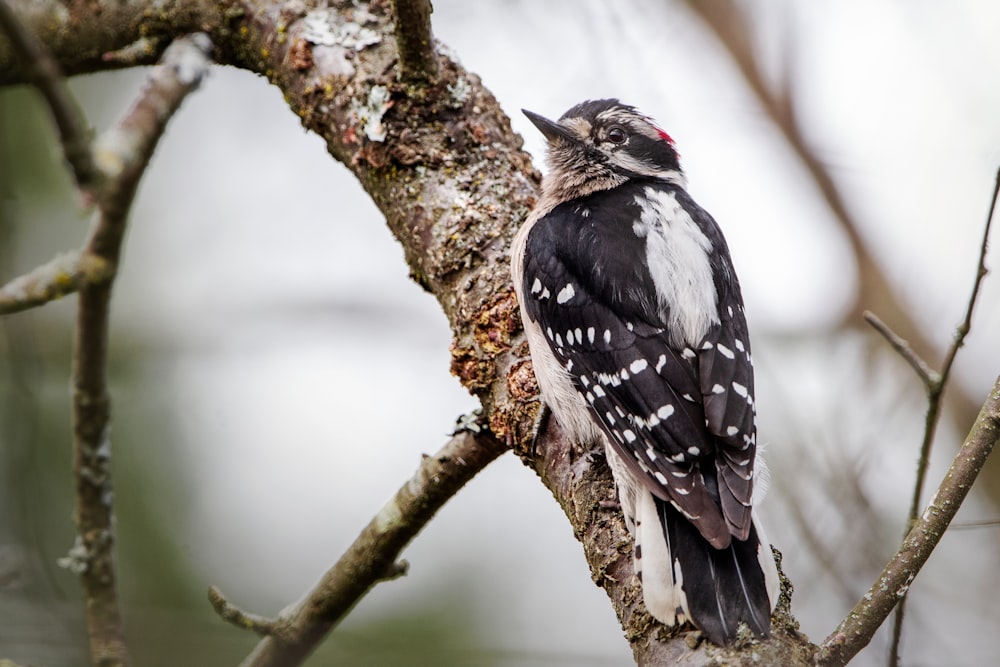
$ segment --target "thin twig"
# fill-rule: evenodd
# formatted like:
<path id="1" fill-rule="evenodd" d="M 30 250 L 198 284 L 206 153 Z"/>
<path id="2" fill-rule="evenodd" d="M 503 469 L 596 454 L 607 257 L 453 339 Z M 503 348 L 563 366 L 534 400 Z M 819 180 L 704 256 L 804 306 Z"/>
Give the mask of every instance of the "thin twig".
<path id="1" fill-rule="evenodd" d="M 907 530 L 910 530 L 916 521 L 928 470 L 933 442 L 943 405 L 942 400 L 958 350 L 962 347 L 971 328 L 972 317 L 983 280 L 987 273 L 985 259 L 988 249 L 990 232 L 1000 190 L 1000 169 L 998 169 L 983 233 L 977 266 L 976 275 L 963 320 L 957 329 L 952 343 L 946 352 L 940 373 L 930 377 L 935 380 L 927 384 L 928 406 L 925 421 L 925 428 L 919 456 L 916 479 L 907 522 Z M 889 667 L 897 667 L 900 662 L 900 648 L 903 622 L 905 617 L 906 599 L 904 594 L 896 610 L 890 644 Z"/>
<path id="2" fill-rule="evenodd" d="M 208 590 L 208 598 L 213 608 L 222 619 L 242 629 L 250 631 L 262 637 L 274 634 L 276 622 L 272 619 L 244 611 L 231 603 L 216 586 L 210 586 Z"/>
<path id="3" fill-rule="evenodd" d="M 899 551 L 889 562 L 880 576 L 836 630 L 823 642 L 817 664 L 828 666 L 844 665 L 869 643 L 873 635 L 907 591 L 910 585 L 935 548 L 959 509 L 989 455 L 1000 440 L 1000 376 L 985 401 L 974 425 L 954 459 L 931 502 L 910 530 Z"/>
<path id="4" fill-rule="evenodd" d="M 90 255 L 81 256 L 79 250 L 58 255 L 47 263 L 0 286 L 0 315 L 18 312 L 50 302 L 77 291 L 81 285 L 105 281 L 110 275 L 113 269 L 103 259 Z"/>
<path id="5" fill-rule="evenodd" d="M 430 16 L 433 10 L 430 0 L 393 0 L 392 7 L 401 78 L 406 81 L 418 81 L 427 82 L 432 81 L 438 76 L 438 65 L 434 47 Z"/>
<path id="6" fill-rule="evenodd" d="M 866 310 L 863 314 L 864 319 L 879 333 L 883 336 L 890 345 L 915 371 L 928 391 L 940 382 L 940 376 L 915 352 L 907 341 L 897 334 L 875 314 Z"/>
<path id="7" fill-rule="evenodd" d="M 0 0 L 0 27 L 7 35 L 24 68 L 28 73 L 28 78 L 44 97 L 59 132 L 61 145 L 78 187 L 85 191 L 89 191 L 96 186 L 101 175 L 100 171 L 94 164 L 90 147 L 91 133 L 85 118 L 66 84 L 58 64 L 41 42 L 25 27 L 4 0 Z"/>
<path id="8" fill-rule="evenodd" d="M 117 595 L 113 557 L 113 516 L 111 475 L 110 406 L 107 378 L 107 358 L 110 298 L 128 215 L 139 180 L 167 122 L 187 94 L 195 89 L 208 66 L 208 38 L 202 34 L 178 40 L 164 53 L 163 62 L 150 73 L 146 86 L 134 105 L 99 143 L 98 162 L 106 175 L 105 186 L 97 194 L 96 220 L 81 256 L 82 261 L 100 260 L 109 269 L 104 280 L 80 284 L 73 365 L 73 450 L 78 540 L 71 553 L 70 564 L 81 576 L 92 664 L 108 667 L 129 664 Z"/>
<path id="9" fill-rule="evenodd" d="M 273 623 L 271 631 L 242 663 L 243 667 L 292 666 L 301 664 L 325 636 L 377 582 L 401 576 L 406 570 L 405 562 L 396 562 L 400 553 L 443 505 L 449 499 L 476 474 L 508 448 L 486 431 L 477 434 L 464 430 L 457 434 L 434 456 L 425 456 L 414 476 L 401 487 L 364 529 L 338 561 L 300 602 L 282 613 Z"/>

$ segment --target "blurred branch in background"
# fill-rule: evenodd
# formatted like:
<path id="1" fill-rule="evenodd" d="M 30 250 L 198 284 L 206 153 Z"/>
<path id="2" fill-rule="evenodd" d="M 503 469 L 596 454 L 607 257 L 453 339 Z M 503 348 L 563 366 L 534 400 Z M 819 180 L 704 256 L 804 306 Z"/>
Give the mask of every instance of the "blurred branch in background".
<path id="1" fill-rule="evenodd" d="M 71 251 L 57 256 L 47 263 L 0 286 L 0 315 L 13 313 L 39 306 L 77 291 L 84 285 L 104 283 L 113 276 L 114 268 L 102 258 L 91 254 L 83 254 L 78 251 Z"/>
<path id="2" fill-rule="evenodd" d="M 196 89 L 209 66 L 210 41 L 204 34 L 178 39 L 164 54 L 162 63 L 149 74 L 144 90 L 120 120 L 91 147 L 84 119 L 63 80 L 53 59 L 6 5 L 0 3 L 0 21 L 35 84 L 42 93 L 58 126 L 64 153 L 83 196 L 97 205 L 90 235 L 79 253 L 63 256 L 0 289 L 6 305 L 0 312 L 10 312 L 41 304 L 79 288 L 73 374 L 73 448 L 77 536 L 74 546 L 60 563 L 81 577 L 92 664 L 109 666 L 129 664 L 118 598 L 113 552 L 114 534 L 111 473 L 110 400 L 107 384 L 107 357 L 110 297 L 130 209 L 139 182 L 166 124 L 187 94 Z"/>
<path id="3" fill-rule="evenodd" d="M 744 77 L 749 87 L 813 180 L 848 239 L 857 263 L 859 289 L 852 305 L 840 325 L 844 327 L 860 327 L 865 310 L 877 312 L 885 321 L 892 322 L 895 330 L 910 343 L 915 352 L 925 359 L 937 356 L 937 351 L 909 310 L 901 301 L 866 240 L 860 222 L 850 211 L 844 196 L 828 166 L 810 145 L 797 114 L 790 81 L 784 79 L 778 87 L 767 83 L 759 57 L 753 43 L 753 31 L 748 13 L 735 0 L 713 0 L 709 2 L 689 1 L 688 6 L 714 33 Z M 978 402 L 959 385 L 950 392 L 950 404 L 960 429 L 973 422 L 978 411 Z"/>
<path id="4" fill-rule="evenodd" d="M 480 471 L 508 449 L 488 431 L 479 428 L 477 432 L 469 430 L 460 431 L 433 456 L 425 456 L 413 477 L 404 484 L 371 521 L 337 562 L 299 602 L 283 611 L 276 619 L 270 620 L 241 611 L 228 602 L 216 587 L 209 589 L 209 598 L 214 608 L 226 621 L 265 637 L 242 663 L 246 667 L 289 667 L 301 664 L 326 636 L 376 584 L 405 574 L 407 563 L 397 560 L 401 552 L 446 502 Z"/>

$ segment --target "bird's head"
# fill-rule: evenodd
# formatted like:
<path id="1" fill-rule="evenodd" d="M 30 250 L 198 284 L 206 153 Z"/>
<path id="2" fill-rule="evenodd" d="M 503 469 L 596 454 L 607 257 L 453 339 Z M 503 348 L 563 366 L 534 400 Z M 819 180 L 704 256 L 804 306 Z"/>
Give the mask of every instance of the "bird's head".
<path id="1" fill-rule="evenodd" d="M 674 182 L 683 186 L 684 180 L 672 138 L 648 117 L 616 99 L 604 99 L 582 102 L 569 109 L 556 122 L 526 110 L 522 111 L 548 140 L 547 162 L 549 171 L 543 184 L 545 192 L 563 199 L 613 188 L 635 178 L 655 178 Z"/>

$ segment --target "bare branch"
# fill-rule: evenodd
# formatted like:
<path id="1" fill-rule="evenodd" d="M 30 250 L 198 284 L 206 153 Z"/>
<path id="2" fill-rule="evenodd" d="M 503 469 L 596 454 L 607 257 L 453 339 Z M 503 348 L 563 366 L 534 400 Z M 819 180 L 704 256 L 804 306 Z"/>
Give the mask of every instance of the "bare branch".
<path id="1" fill-rule="evenodd" d="M 464 431 L 457 434 L 434 456 L 425 456 L 413 477 L 401 487 L 364 529 L 338 561 L 303 599 L 272 622 L 256 623 L 259 618 L 241 612 L 234 616 L 236 625 L 242 625 L 250 619 L 256 621 L 250 626 L 255 632 L 267 627 L 266 636 L 242 663 L 243 667 L 290 666 L 301 664 L 323 639 L 374 585 L 381 581 L 401 576 L 407 566 L 396 561 L 400 553 L 446 502 L 483 468 L 507 450 L 506 446 L 487 432 L 476 434 Z"/>
<path id="2" fill-rule="evenodd" d="M 90 147 L 91 132 L 81 110 L 70 92 L 57 63 L 38 38 L 24 26 L 4 0 L 0 0 L 0 28 L 6 33 L 24 68 L 28 79 L 45 98 L 59 132 L 61 146 L 77 185 L 85 191 L 95 186 L 101 174 L 93 162 Z"/>
<path id="3" fill-rule="evenodd" d="M 401 78 L 406 81 L 431 81 L 438 76 L 438 67 L 431 27 L 430 16 L 433 10 L 431 0 L 392 0 L 392 6 Z"/>
<path id="4" fill-rule="evenodd" d="M 178 36 L 201 31 L 211 34 L 215 42 L 226 31 L 229 19 L 240 12 L 239 3 L 210 0 L 174 0 L 161 6 L 159 11 L 150 11 L 150 0 L 120 0 L 99 3 L 99 11 L 95 11 L 95 3 L 86 2 L 71 3 L 34 0 L 4 0 L 16 13 L 20 21 L 46 48 L 57 61 L 63 74 L 68 76 L 95 71 L 105 71 L 138 64 L 155 65 L 170 42 Z M 30 72 L 27 65 L 22 65 L 0 30 L 0 85 L 30 82 Z"/>
<path id="5" fill-rule="evenodd" d="M 74 475 L 76 482 L 76 506 L 77 542 L 70 557 L 81 577 L 92 663 L 106 667 L 129 664 L 117 596 L 113 555 L 113 521 L 111 476 L 110 401 L 107 384 L 107 357 L 110 297 L 124 233 L 126 218 L 140 177 L 168 120 L 185 96 L 196 88 L 208 65 L 206 53 L 210 45 L 205 34 L 177 40 L 164 54 L 163 63 L 150 73 L 146 87 L 132 108 L 97 144 L 97 161 L 106 176 L 105 185 L 97 194 L 98 208 L 94 225 L 80 261 L 100 261 L 109 268 L 104 281 L 80 284 L 73 365 L 73 389 Z"/>
<path id="6" fill-rule="evenodd" d="M 262 637 L 272 635 L 275 630 L 275 621 L 262 616 L 243 611 L 228 601 L 221 591 L 215 586 L 210 586 L 208 590 L 208 599 L 213 608 L 222 619 L 242 629 L 250 631 Z"/>
<path id="7" fill-rule="evenodd" d="M 113 272 L 112 267 L 101 258 L 91 255 L 82 256 L 78 250 L 59 255 L 47 263 L 0 286 L 0 315 L 18 312 L 50 302 L 77 291 L 84 284 L 102 282 L 108 279 Z"/>
<path id="8" fill-rule="evenodd" d="M 877 580 L 840 625 L 823 643 L 818 664 L 826 666 L 844 665 L 869 643 L 875 632 L 893 610 L 933 551 L 956 514 L 988 457 L 1000 439 L 1000 377 L 998 377 L 971 431 L 963 443 L 931 502 L 910 530 L 899 551 L 887 565 Z"/>
<path id="9" fill-rule="evenodd" d="M 935 386 L 940 380 L 940 375 L 929 366 L 912 348 L 907 341 L 897 334 L 875 314 L 866 310 L 863 314 L 864 319 L 879 333 L 883 336 L 893 349 L 912 367 L 928 390 Z"/>
<path id="10" fill-rule="evenodd" d="M 962 347 L 971 327 L 971 322 L 978 296 L 983 280 L 987 273 L 985 262 L 992 222 L 1000 189 L 1000 168 L 998 170 L 983 233 L 978 260 L 976 274 L 964 317 L 957 329 L 952 343 L 947 350 L 941 372 L 931 376 L 933 381 L 927 385 L 928 405 L 925 421 L 925 428 L 918 461 L 917 473 L 907 523 L 907 531 L 915 524 L 927 473 L 935 434 L 942 410 L 942 400 L 958 350 Z M 899 654 L 906 603 L 905 595 L 897 607 L 890 644 L 890 655 L 889 664 L 894 666 L 899 664 Z"/>

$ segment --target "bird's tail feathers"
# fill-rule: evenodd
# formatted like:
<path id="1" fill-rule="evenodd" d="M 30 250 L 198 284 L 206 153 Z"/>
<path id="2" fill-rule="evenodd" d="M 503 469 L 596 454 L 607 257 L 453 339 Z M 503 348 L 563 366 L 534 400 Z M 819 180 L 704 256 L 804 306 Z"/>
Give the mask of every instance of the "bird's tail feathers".
<path id="1" fill-rule="evenodd" d="M 733 539 L 728 547 L 716 550 L 705 540 L 694 525 L 669 503 L 646 492 L 639 492 L 635 500 L 635 568 L 641 579 L 644 601 L 651 615 L 669 626 L 688 619 L 718 645 L 725 645 L 732 642 L 742 621 L 756 636 L 768 636 L 770 631 L 770 616 L 778 597 L 778 575 L 770 547 L 755 516 L 747 541 Z"/>

